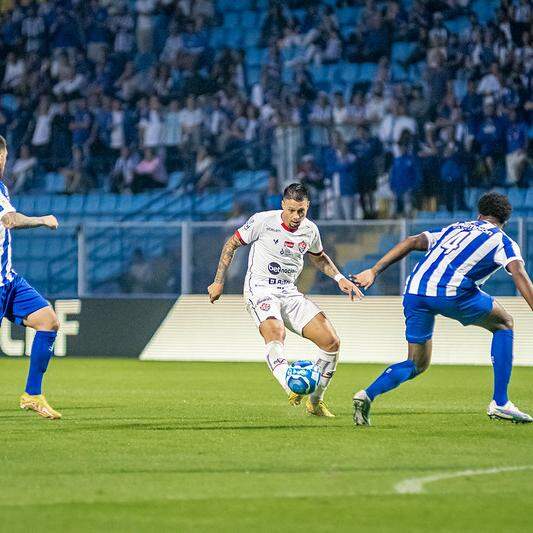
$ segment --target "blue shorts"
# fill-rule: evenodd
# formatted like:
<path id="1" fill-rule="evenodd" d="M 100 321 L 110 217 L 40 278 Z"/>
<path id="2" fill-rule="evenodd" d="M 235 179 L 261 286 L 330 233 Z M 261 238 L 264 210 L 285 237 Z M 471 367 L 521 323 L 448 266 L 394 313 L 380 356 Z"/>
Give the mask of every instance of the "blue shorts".
<path id="1" fill-rule="evenodd" d="M 405 294 L 403 299 L 403 303 L 406 327 L 406 338 L 407 342 L 421 344 L 432 338 L 436 314 L 457 320 L 465 326 L 473 324 L 492 311 L 493 305 L 493 298 L 482 290 L 477 289 L 468 293 L 452 297 L 439 297 Z"/>
<path id="2" fill-rule="evenodd" d="M 0 322 L 3 317 L 16 324 L 22 324 L 24 319 L 34 312 L 50 305 L 48 301 L 43 298 L 22 276 L 15 274 L 13 280 L 0 287 Z"/>

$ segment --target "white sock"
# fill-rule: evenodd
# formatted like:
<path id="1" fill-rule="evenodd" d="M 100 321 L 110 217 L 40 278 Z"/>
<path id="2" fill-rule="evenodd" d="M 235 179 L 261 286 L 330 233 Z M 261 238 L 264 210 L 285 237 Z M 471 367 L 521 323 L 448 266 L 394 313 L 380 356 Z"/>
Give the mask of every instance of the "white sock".
<path id="1" fill-rule="evenodd" d="M 286 382 L 286 373 L 289 365 L 284 356 L 284 346 L 282 342 L 278 341 L 272 341 L 266 344 L 266 355 L 267 363 L 273 375 L 287 393 L 291 392 Z"/>
<path id="2" fill-rule="evenodd" d="M 339 354 L 339 352 L 328 352 L 321 350 L 320 355 L 315 364 L 320 368 L 321 377 L 316 389 L 310 396 L 311 402 L 316 403 L 323 399 L 324 394 L 335 372 L 337 365 Z"/>

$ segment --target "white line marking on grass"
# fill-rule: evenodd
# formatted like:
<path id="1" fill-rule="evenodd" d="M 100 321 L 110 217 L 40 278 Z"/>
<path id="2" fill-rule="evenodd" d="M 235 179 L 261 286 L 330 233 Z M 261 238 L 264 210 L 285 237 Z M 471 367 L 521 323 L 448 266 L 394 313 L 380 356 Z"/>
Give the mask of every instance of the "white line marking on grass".
<path id="1" fill-rule="evenodd" d="M 513 472 L 533 469 L 533 465 L 525 465 L 523 466 L 497 467 L 486 469 L 466 470 L 432 475 L 423 477 L 406 479 L 398 483 L 394 487 L 394 492 L 401 494 L 420 494 L 424 492 L 424 486 L 429 483 L 455 478 L 496 474 L 507 472 Z"/>

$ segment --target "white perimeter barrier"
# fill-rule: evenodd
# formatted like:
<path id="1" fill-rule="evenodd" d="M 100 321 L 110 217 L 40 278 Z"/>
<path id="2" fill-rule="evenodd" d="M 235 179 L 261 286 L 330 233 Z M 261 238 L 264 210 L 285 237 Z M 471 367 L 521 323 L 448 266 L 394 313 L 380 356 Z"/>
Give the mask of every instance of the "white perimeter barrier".
<path id="1" fill-rule="evenodd" d="M 226 361 L 264 361 L 263 342 L 251 318 L 245 310 L 242 296 L 225 296 L 212 306 L 205 295 L 182 296 L 172 308 L 141 354 L 140 359 L 167 361 L 183 360 Z M 404 318 L 400 297 L 368 297 L 361 301 L 353 303 L 343 296 L 317 296 L 312 298 L 326 314 L 332 322 L 341 339 L 341 362 L 368 362 L 385 363 L 403 360 L 406 356 L 406 343 L 404 335 Z M 477 327 L 464 327 L 455 321 L 437 316 L 433 347 L 433 362 L 443 364 L 490 364 L 490 333 Z M 533 315 L 525 301 L 517 297 L 503 297 L 498 299 L 515 319 L 515 365 L 533 365 Z M 312 343 L 288 331 L 286 346 L 286 352 L 289 360 L 315 357 L 316 349 Z"/>

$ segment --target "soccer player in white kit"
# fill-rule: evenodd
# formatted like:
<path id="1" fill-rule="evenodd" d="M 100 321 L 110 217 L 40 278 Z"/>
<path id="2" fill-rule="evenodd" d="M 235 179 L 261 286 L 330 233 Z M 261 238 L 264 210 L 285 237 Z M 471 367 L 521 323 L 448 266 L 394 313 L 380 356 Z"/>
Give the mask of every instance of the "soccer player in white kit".
<path id="1" fill-rule="evenodd" d="M 267 363 L 274 376 L 289 396 L 289 404 L 300 405 L 303 396 L 290 391 L 285 380 L 288 363 L 284 355 L 285 327 L 315 343 L 320 351 L 316 363 L 320 369 L 321 376 L 317 389 L 307 398 L 306 409 L 309 414 L 327 417 L 334 417 L 323 401 L 323 397 L 336 369 L 339 355 L 340 341 L 332 325 L 322 311 L 310 300 L 297 290 L 295 283 L 303 268 L 304 255 L 308 255 L 315 267 L 337 281 L 341 291 L 349 295 L 352 300 L 361 298 L 362 294 L 356 285 L 342 275 L 329 257 L 324 253 L 318 228 L 315 224 L 306 218 L 309 206 L 309 195 L 305 186 L 297 183 L 288 186 L 283 193 L 282 210 L 261 212 L 254 215 L 228 239 L 223 248 L 214 281 L 208 288 L 211 304 L 219 299 L 223 291 L 225 275 L 237 248 L 251 243 L 247 272 L 244 285 L 244 296 L 246 307 L 256 324 L 265 342 Z"/>

